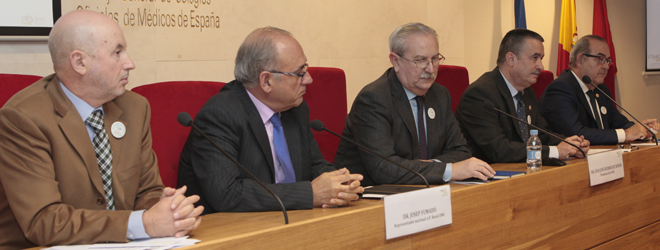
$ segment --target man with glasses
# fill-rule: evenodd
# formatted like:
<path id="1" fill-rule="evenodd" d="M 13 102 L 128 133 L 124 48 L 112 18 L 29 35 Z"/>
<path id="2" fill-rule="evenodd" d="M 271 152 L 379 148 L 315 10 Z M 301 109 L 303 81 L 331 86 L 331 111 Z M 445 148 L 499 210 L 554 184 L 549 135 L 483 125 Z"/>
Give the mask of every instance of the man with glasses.
<path id="1" fill-rule="evenodd" d="M 569 62 L 570 69 L 566 70 L 546 88 L 540 100 L 542 114 L 552 129 L 563 134 L 573 134 L 582 135 L 594 144 L 614 144 L 626 142 L 653 136 L 641 125 L 630 121 L 618 111 L 611 100 L 597 90 L 593 85 L 584 83 L 581 78 L 588 76 L 592 79 L 592 83 L 596 85 L 606 94 L 611 96 L 611 92 L 603 83 L 612 62 L 608 45 L 604 39 L 595 35 L 587 35 L 578 40 L 571 52 Z M 660 126 L 654 118 L 641 121 L 651 128 L 658 130 Z"/>
<path id="2" fill-rule="evenodd" d="M 390 49 L 389 59 L 392 65 L 380 78 L 364 87 L 356 98 L 347 119 L 343 135 L 390 159 L 422 174 L 432 184 L 442 184 L 452 179 L 463 179 L 474 177 L 485 179 L 494 175 L 494 171 L 487 163 L 472 157 L 452 111 L 450 94 L 444 86 L 434 83 L 439 65 L 445 58 L 440 54 L 436 31 L 422 23 L 410 23 L 397 28 L 389 37 Z M 334 164 L 364 176 L 363 185 L 390 184 L 421 184 L 425 183 L 419 177 L 366 151 L 359 149 L 352 143 L 341 140 Z"/>
<path id="3" fill-rule="evenodd" d="M 218 145 L 234 157 L 249 171 L 280 197 L 287 209 L 310 209 L 314 207 L 332 207 L 348 205 L 350 201 L 356 200 L 363 189 L 360 185 L 361 175 L 351 173 L 345 169 L 336 170 L 330 163 L 324 160 L 310 129 L 308 106 L 302 98 L 307 85 L 312 83 L 312 78 L 307 72 L 307 59 L 300 45 L 289 32 L 273 27 L 259 28 L 249 34 L 238 50 L 234 74 L 237 79 L 225 85 L 221 91 L 210 99 L 198 113 L 194 123 Z M 279 203 L 201 135 L 192 130 L 181 155 L 178 177 L 178 186 L 187 185 L 189 194 L 196 194 L 201 197 L 199 204 L 204 204 L 205 214 L 216 212 L 235 212 L 281 210 Z"/>
<path id="4" fill-rule="evenodd" d="M 497 65 L 494 70 L 485 73 L 468 87 L 464 93 L 457 108 L 456 117 L 460 124 L 463 132 L 475 156 L 490 163 L 511 162 L 522 162 L 526 160 L 526 143 L 530 135 L 528 126 L 503 114 L 497 112 L 493 107 L 544 129 L 548 127 L 546 122 L 539 113 L 536 95 L 531 87 L 537 80 L 538 76 L 543 69 L 542 60 L 544 53 L 543 38 L 536 32 L 525 29 L 515 29 L 508 32 L 501 41 L 498 54 Z M 538 133 L 542 143 L 542 159 L 555 158 L 564 159 L 570 155 L 574 155 L 580 158 L 584 157 L 577 149 L 564 142 L 544 133 Z M 576 136 L 564 139 L 580 147 L 587 153 L 589 141 Z"/>

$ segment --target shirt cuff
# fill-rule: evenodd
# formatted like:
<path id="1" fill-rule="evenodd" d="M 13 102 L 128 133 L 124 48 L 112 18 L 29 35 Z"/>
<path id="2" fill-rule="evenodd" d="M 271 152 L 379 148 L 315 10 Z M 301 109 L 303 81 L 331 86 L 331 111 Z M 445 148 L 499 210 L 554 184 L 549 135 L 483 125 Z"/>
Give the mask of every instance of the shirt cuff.
<path id="1" fill-rule="evenodd" d="M 127 233 L 127 238 L 130 240 L 143 239 L 150 238 L 150 236 L 146 233 L 143 222 L 142 217 L 145 210 L 141 210 L 139 211 L 133 211 L 129 217 Z"/>
<path id="2" fill-rule="evenodd" d="M 446 163 L 445 171 L 443 175 L 443 178 L 444 182 L 448 182 L 451 180 L 452 172 L 452 163 Z M 441 163 L 443 162 L 437 159 L 429 159 L 432 160 L 432 161 L 437 163 Z"/>
<path id="3" fill-rule="evenodd" d="M 452 174 L 452 163 L 446 163 L 445 172 L 443 176 L 443 179 L 445 182 L 449 182 L 451 180 Z"/>
<path id="4" fill-rule="evenodd" d="M 618 143 L 621 143 L 625 142 L 626 134 L 625 135 L 625 130 L 623 129 L 615 129 L 616 133 L 617 133 Z"/>
<path id="5" fill-rule="evenodd" d="M 557 146 L 549 146 L 549 158 L 559 158 L 559 154 Z"/>

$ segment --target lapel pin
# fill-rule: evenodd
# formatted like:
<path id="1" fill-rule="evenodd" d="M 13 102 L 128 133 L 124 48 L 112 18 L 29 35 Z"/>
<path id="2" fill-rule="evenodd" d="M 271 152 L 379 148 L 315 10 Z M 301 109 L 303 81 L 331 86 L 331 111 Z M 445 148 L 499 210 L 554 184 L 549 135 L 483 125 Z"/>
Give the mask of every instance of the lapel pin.
<path id="1" fill-rule="evenodd" d="M 429 108 L 427 114 L 428 112 L 428 115 L 430 119 L 434 119 L 436 115 L 436 114 L 433 108 Z"/>
<path id="2" fill-rule="evenodd" d="M 528 108 L 531 112 L 532 109 L 531 104 L 530 106 L 529 104 Z"/>
<path id="3" fill-rule="evenodd" d="M 601 113 L 605 115 L 606 113 L 607 115 L 607 110 L 605 106 L 601 106 L 600 111 L 601 109 Z"/>
<path id="4" fill-rule="evenodd" d="M 125 125 L 121 122 L 117 121 L 118 122 L 114 122 L 111 127 L 111 132 L 114 137 L 118 139 L 119 139 L 123 138 L 126 133 L 126 129 Z"/>
<path id="5" fill-rule="evenodd" d="M 531 116 L 532 115 L 528 115 L 527 118 L 527 122 L 531 124 L 532 123 Z"/>
<path id="6" fill-rule="evenodd" d="M 597 93 L 595 94 L 596 98 L 599 98 L 599 94 Z"/>

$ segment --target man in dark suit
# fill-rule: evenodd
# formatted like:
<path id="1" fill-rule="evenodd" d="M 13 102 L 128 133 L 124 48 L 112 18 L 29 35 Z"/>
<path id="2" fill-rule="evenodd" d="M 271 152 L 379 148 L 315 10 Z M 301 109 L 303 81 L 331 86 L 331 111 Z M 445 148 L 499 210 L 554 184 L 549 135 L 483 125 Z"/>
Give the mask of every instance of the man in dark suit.
<path id="1" fill-rule="evenodd" d="M 234 157 L 248 170 L 277 194 L 288 209 L 310 209 L 314 207 L 348 206 L 349 201 L 356 200 L 363 189 L 360 185 L 361 175 L 351 174 L 345 169 L 337 170 L 323 158 L 310 128 L 308 107 L 302 98 L 307 84 L 312 84 L 312 78 L 307 72 L 307 60 L 300 45 L 289 32 L 273 27 L 256 29 L 245 40 L 237 53 L 235 73 L 236 79 L 228 84 L 205 104 L 193 122 L 221 147 Z M 178 179 L 178 185 L 189 185 L 188 193 L 201 195 L 200 203 L 206 208 L 205 213 L 224 211 L 256 211 L 281 210 L 279 203 L 198 133 L 192 131 L 181 155 Z"/>
<path id="2" fill-rule="evenodd" d="M 539 114 L 536 96 L 533 90 L 530 86 L 535 83 L 541 70 L 543 70 L 542 59 L 544 55 L 543 38 L 534 31 L 523 29 L 514 29 L 506 34 L 500 45 L 497 62 L 497 66 L 493 71 L 485 73 L 467 88 L 460 100 L 456 115 L 462 130 L 475 156 L 490 163 L 499 162 L 523 162 L 526 158 L 526 143 L 529 136 L 529 129 L 526 125 L 486 107 L 488 102 L 501 110 L 546 130 L 548 124 Z M 585 157 L 576 149 L 561 141 L 541 132 L 539 136 L 542 141 L 542 158 L 565 158 L 570 155 L 575 155 L 580 158 Z M 574 136 L 565 139 L 587 150 L 589 142 L 580 137 Z"/>
<path id="3" fill-rule="evenodd" d="M 121 29 L 114 20 L 100 13 L 91 11 L 73 11 L 61 17 L 52 28 L 48 43 L 56 74 L 45 77 L 14 95 L 0 110 L 0 249 L 26 248 L 41 245 L 88 244 L 99 242 L 125 242 L 132 239 L 168 236 L 183 236 L 200 224 L 202 207 L 192 208 L 198 197 L 183 197 L 184 189 L 164 188 L 159 175 L 156 157 L 151 147 L 150 110 L 146 99 L 125 89 L 129 73 L 135 66 L 126 53 L 126 43 Z"/>
<path id="4" fill-rule="evenodd" d="M 592 79 L 592 83 L 598 86 L 606 95 L 611 96 L 611 92 L 603 83 L 612 62 L 608 45 L 604 39 L 595 35 L 587 35 L 576 42 L 570 54 L 569 65 L 570 69 L 565 71 L 546 88 L 540 100 L 541 108 L 541 113 L 548 122 L 551 129 L 562 134 L 573 134 L 582 135 L 593 144 L 616 144 L 653 136 L 641 125 L 630 121 L 617 110 L 612 101 L 590 84 L 585 84 L 582 80 L 583 76 L 588 76 Z M 648 119 L 641 122 L 658 131 L 660 126 L 655 119 Z"/>
<path id="5" fill-rule="evenodd" d="M 471 177 L 486 179 L 493 176 L 495 172 L 488 164 L 471 156 L 463 136 L 451 110 L 451 99 L 447 89 L 442 85 L 434 83 L 439 63 L 445 58 L 440 54 L 436 31 L 422 23 L 410 23 L 397 28 L 390 37 L 390 53 L 389 58 L 393 66 L 384 73 L 380 78 L 364 87 L 355 100 L 346 121 L 346 126 L 343 135 L 400 164 L 421 173 L 430 183 L 441 184 L 452 179 L 463 179 Z M 425 183 L 419 177 L 366 151 L 357 148 L 354 144 L 341 140 L 334 163 L 337 167 L 345 167 L 354 172 L 363 174 L 365 178 L 362 183 L 366 185 L 385 184 L 421 184 Z"/>

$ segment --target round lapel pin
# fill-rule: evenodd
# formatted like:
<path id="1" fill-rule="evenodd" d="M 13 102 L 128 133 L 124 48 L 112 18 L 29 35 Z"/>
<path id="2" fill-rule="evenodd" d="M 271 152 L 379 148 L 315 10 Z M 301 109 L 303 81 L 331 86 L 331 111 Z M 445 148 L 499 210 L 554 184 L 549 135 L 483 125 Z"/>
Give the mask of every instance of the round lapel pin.
<path id="1" fill-rule="evenodd" d="M 436 115 L 436 114 L 433 108 L 429 108 L 427 112 L 430 119 L 434 119 Z"/>
<path id="2" fill-rule="evenodd" d="M 118 122 L 114 122 L 111 127 L 111 132 L 114 137 L 118 139 L 119 139 L 123 138 L 126 133 L 126 129 L 125 125 L 121 122 L 117 121 Z"/>
<path id="3" fill-rule="evenodd" d="M 603 115 L 607 114 L 607 111 L 606 107 L 602 106 L 601 105 L 600 111 L 601 109 L 601 112 Z"/>
<path id="4" fill-rule="evenodd" d="M 532 109 L 531 104 L 530 106 L 529 104 L 528 108 L 531 112 Z"/>
<path id="5" fill-rule="evenodd" d="M 527 122 L 531 124 L 532 123 L 531 116 L 532 115 L 528 115 L 527 118 Z"/>
<path id="6" fill-rule="evenodd" d="M 595 94 L 596 98 L 599 98 L 599 94 L 597 93 Z"/>

